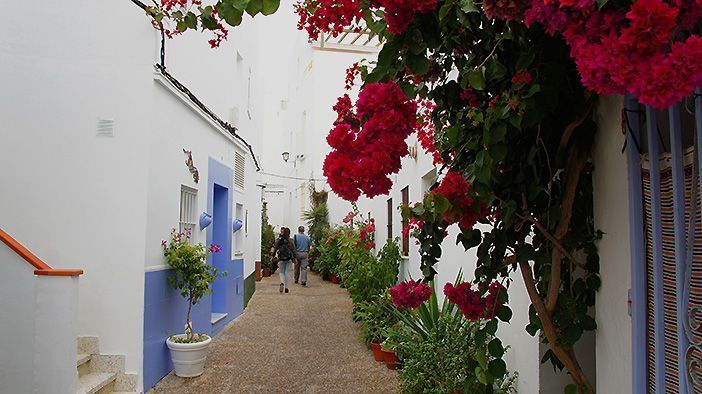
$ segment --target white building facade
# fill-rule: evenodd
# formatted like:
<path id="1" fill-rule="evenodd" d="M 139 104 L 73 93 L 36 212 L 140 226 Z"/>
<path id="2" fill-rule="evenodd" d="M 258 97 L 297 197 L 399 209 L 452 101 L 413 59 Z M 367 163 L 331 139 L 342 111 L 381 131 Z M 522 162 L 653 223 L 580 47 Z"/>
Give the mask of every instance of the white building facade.
<path id="1" fill-rule="evenodd" d="M 161 39 L 143 10 L 130 1 L 110 2 L 71 1 L 28 5 L 32 17 L 22 22 L 6 15 L 0 30 L 0 64 L 2 89 L 0 155 L 2 190 L 0 194 L 0 228 L 54 268 L 79 268 L 85 272 L 65 289 L 54 289 L 53 298 L 75 300 L 67 310 L 76 314 L 64 324 L 70 345 L 61 357 L 68 357 L 73 378 L 53 383 L 54 392 L 75 392 L 76 336 L 99 337 L 101 353 L 123 355 L 124 371 L 136 383 L 132 389 L 145 392 L 172 369 L 165 338 L 184 329 L 186 302 L 167 285 L 168 270 L 160 243 L 174 230 L 192 229 L 194 242 L 222 245 L 222 252 L 211 257 L 211 263 L 229 274 L 214 284 L 214 292 L 194 308 L 194 330 L 214 335 L 242 312 L 255 287 L 254 265 L 260 258 L 261 182 L 259 172 L 262 143 L 264 77 L 259 71 L 259 27 L 250 20 L 230 32 L 230 38 L 220 49 L 210 49 L 206 35 L 192 32 L 165 42 L 165 68 L 154 67 L 160 63 Z M 8 248 L 2 249 L 3 265 L 21 265 L 0 278 L 2 294 L 18 301 L 14 306 L 4 304 L 0 362 L 0 393 L 25 392 L 33 376 L 13 373 L 14 366 L 31 367 L 41 346 L 20 350 L 8 335 L 25 330 L 10 320 L 35 325 L 31 339 L 45 337 L 57 320 L 34 318 L 34 310 L 19 301 L 36 295 L 31 267 Z M 203 230 L 199 224 L 201 216 L 211 216 L 213 223 Z"/>

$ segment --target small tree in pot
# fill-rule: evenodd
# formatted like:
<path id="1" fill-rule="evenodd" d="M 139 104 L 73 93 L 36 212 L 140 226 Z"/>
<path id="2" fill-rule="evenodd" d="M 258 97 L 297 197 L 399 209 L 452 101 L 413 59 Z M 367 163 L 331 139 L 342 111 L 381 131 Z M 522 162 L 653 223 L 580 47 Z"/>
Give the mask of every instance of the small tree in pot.
<path id="1" fill-rule="evenodd" d="M 164 254 L 169 265 L 173 272 L 168 278 L 169 285 L 178 291 L 189 302 L 186 316 L 185 333 L 171 336 L 166 341 L 171 353 L 176 375 L 183 377 L 192 377 L 203 374 L 207 350 L 211 339 L 208 335 L 195 333 L 192 326 L 191 315 L 192 307 L 200 302 L 205 295 L 212 293 L 211 285 L 219 276 L 217 268 L 207 265 L 207 258 L 212 253 L 218 253 L 222 248 L 218 245 L 205 246 L 201 244 L 189 245 L 190 234 L 179 233 L 172 230 L 170 242 L 162 241 Z"/>

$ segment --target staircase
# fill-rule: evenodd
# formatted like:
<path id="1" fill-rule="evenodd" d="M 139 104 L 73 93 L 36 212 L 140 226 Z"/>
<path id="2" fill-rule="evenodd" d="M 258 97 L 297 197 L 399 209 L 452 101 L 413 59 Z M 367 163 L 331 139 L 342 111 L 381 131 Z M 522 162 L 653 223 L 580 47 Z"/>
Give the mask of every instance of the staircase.
<path id="1" fill-rule="evenodd" d="M 78 337 L 77 344 L 77 358 L 76 363 L 79 380 L 77 394 L 90 394 L 95 393 L 99 394 L 116 393 L 135 393 L 137 382 L 137 374 L 125 374 L 125 355 L 116 355 L 100 354 L 99 349 L 99 341 L 97 337 L 86 336 Z"/>

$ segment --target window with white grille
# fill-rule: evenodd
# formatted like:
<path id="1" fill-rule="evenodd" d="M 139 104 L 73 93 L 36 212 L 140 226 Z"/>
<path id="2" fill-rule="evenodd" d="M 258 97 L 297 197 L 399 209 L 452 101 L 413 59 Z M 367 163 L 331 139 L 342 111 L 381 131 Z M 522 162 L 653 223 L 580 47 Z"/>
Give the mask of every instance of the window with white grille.
<path id="1" fill-rule="evenodd" d="M 181 233 L 190 234 L 190 244 L 195 244 L 196 240 L 197 196 L 197 190 L 184 185 L 181 186 L 180 209 L 179 230 Z"/>
<path id="2" fill-rule="evenodd" d="M 237 188 L 244 189 L 245 185 L 245 167 L 246 161 L 244 155 L 238 152 L 235 152 L 235 164 L 234 179 L 234 183 Z"/>

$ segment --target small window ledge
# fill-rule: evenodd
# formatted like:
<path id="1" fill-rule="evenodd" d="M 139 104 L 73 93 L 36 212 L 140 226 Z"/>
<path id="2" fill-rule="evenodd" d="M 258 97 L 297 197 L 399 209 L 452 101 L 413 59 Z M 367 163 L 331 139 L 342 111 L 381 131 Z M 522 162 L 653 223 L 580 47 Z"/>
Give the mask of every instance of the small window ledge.
<path id="1" fill-rule="evenodd" d="M 228 316 L 228 313 L 212 313 L 211 316 L 211 324 L 213 325 L 217 323 Z"/>

